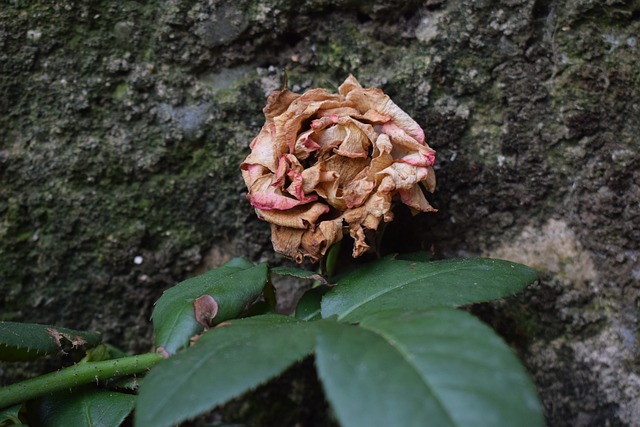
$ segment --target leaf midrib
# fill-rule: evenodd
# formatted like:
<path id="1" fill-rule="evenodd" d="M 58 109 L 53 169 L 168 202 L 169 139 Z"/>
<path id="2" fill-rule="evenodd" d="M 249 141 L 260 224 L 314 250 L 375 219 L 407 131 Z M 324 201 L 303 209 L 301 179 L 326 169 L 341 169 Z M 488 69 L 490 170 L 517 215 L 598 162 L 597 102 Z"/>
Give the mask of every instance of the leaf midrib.
<path id="1" fill-rule="evenodd" d="M 429 273 L 424 275 L 407 281 L 401 282 L 371 295 L 360 302 L 354 305 L 349 309 L 343 313 L 338 315 L 338 319 L 343 319 L 352 312 L 364 305 L 381 296 L 385 294 L 393 291 L 399 288 L 410 284 L 419 280 L 421 280 L 441 274 L 445 274 L 454 271 L 460 271 L 462 268 L 448 268 L 450 269 Z"/>
<path id="2" fill-rule="evenodd" d="M 439 394 L 435 392 L 435 388 L 425 377 L 422 372 L 412 361 L 409 355 L 400 343 L 398 343 L 382 331 L 364 324 L 360 327 L 378 336 L 386 342 L 389 343 L 392 348 L 396 350 L 405 361 L 410 368 L 416 372 L 432 395 L 437 404 L 450 421 L 452 426 L 457 426 L 457 425 L 450 411 L 444 404 Z"/>

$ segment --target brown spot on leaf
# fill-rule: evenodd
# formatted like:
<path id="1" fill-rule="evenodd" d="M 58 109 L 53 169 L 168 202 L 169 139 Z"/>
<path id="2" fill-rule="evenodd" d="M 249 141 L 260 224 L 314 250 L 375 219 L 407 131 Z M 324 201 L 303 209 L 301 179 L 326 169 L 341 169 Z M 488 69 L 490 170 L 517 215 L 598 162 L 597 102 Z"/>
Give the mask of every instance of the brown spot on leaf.
<path id="1" fill-rule="evenodd" d="M 196 321 L 207 329 L 212 326 L 213 320 L 217 314 L 218 310 L 218 302 L 210 295 L 206 294 L 199 297 L 194 300 L 194 313 Z"/>
<path id="2" fill-rule="evenodd" d="M 48 334 L 52 337 L 59 349 L 62 354 L 67 354 L 64 347 L 68 348 L 68 344 L 70 344 L 72 349 L 78 348 L 88 343 L 80 336 L 73 336 L 69 334 L 61 332 L 54 328 L 47 328 L 46 330 Z"/>

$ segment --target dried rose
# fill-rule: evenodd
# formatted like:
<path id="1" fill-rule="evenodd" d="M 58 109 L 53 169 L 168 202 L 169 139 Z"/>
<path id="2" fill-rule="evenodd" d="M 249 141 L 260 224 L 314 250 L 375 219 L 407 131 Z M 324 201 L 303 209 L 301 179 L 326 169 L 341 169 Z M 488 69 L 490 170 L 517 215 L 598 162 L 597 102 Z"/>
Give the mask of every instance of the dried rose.
<path id="1" fill-rule="evenodd" d="M 424 133 L 418 124 L 379 89 L 363 88 L 352 75 L 340 87 L 337 95 L 322 89 L 313 89 L 301 94 L 285 90 L 272 92 L 264 109 L 266 121 L 259 134 L 250 145 L 251 153 L 241 165 L 243 177 L 249 190 L 247 197 L 259 216 L 271 224 L 274 250 L 294 258 L 299 264 L 306 256 L 315 262 L 323 256 L 331 245 L 341 240 L 347 230 L 354 240 L 353 256 L 357 257 L 369 249 L 364 232 L 377 229 L 381 221 L 389 222 L 393 219 L 392 202 L 397 198 L 416 212 L 435 211 L 427 201 L 420 187 L 421 182 L 430 193 L 435 189 L 434 161 L 435 153 L 424 141 Z"/>

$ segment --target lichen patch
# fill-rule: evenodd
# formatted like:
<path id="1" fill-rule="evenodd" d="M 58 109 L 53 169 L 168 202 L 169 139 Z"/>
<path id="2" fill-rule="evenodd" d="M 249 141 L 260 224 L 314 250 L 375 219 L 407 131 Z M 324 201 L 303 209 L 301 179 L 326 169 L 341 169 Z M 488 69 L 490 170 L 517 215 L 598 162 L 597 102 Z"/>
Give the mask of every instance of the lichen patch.
<path id="1" fill-rule="evenodd" d="M 497 258 L 506 259 L 525 264 L 539 271 L 551 273 L 569 282 L 582 283 L 594 281 L 597 277 L 592 255 L 582 247 L 572 229 L 562 220 L 551 219 L 541 227 L 528 226 L 513 240 L 505 242 L 496 249 L 487 251 L 484 255 Z"/>

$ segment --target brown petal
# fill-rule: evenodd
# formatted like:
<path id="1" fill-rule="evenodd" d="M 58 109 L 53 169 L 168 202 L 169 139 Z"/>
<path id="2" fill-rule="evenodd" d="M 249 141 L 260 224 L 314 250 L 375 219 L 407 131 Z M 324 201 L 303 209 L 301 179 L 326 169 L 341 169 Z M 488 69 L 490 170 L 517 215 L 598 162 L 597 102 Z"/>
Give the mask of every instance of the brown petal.
<path id="1" fill-rule="evenodd" d="M 275 91 L 269 96 L 267 100 L 267 104 L 263 110 L 265 116 L 268 122 L 272 122 L 273 118 L 285 112 L 291 103 L 295 100 L 301 96 L 286 89 L 281 91 Z"/>
<path id="2" fill-rule="evenodd" d="M 426 190 L 432 193 L 435 191 L 436 185 L 436 178 L 435 173 L 432 167 L 428 167 L 428 173 L 427 178 L 421 181 L 424 186 L 425 186 Z"/>
<path id="3" fill-rule="evenodd" d="M 302 130 L 301 128 L 304 121 L 308 119 L 322 109 L 334 108 L 339 107 L 343 100 L 340 95 L 331 94 L 323 89 L 313 89 L 302 95 L 291 103 L 285 112 L 273 118 L 276 127 L 275 138 L 278 144 L 289 146 L 289 152 L 293 152 L 298 133 Z"/>
<path id="4" fill-rule="evenodd" d="M 301 251 L 304 256 L 310 258 L 312 262 L 316 262 L 325 255 L 326 251 L 335 243 L 341 240 L 343 236 L 341 221 L 332 220 L 334 221 L 322 221 L 315 230 L 304 232 L 301 243 Z"/>
<path id="5" fill-rule="evenodd" d="M 359 83 L 351 74 L 339 88 L 339 93 L 356 106 L 356 108 L 364 114 L 369 110 L 374 110 L 379 113 L 391 117 L 394 123 L 403 129 L 419 143 L 424 143 L 424 133 L 420 126 L 405 112 L 401 109 L 385 94 L 380 89 L 374 88 L 363 89 Z"/>
<path id="6" fill-rule="evenodd" d="M 417 141 L 394 123 L 387 123 L 382 126 L 382 132 L 390 137 L 393 145 L 392 155 L 394 159 L 417 166 L 432 166 L 435 162 L 435 151 L 426 145 Z"/>
<path id="7" fill-rule="evenodd" d="M 337 118 L 349 116 L 354 117 L 360 115 L 359 111 L 352 107 L 343 105 L 339 107 L 322 110 L 318 112 L 318 117 L 321 118 L 325 117 L 334 116 Z"/>
<path id="8" fill-rule="evenodd" d="M 344 186 L 353 181 L 363 169 L 367 168 L 370 162 L 368 158 L 349 158 L 337 155 L 332 155 L 326 162 L 326 169 L 336 172 L 337 178 L 335 181 L 318 186 L 318 195 L 325 198 L 328 203 L 335 208 L 342 211 L 346 209 L 346 205 L 342 197 L 342 193 Z M 323 195 L 323 190 L 326 191 L 326 196 Z"/>
<path id="9" fill-rule="evenodd" d="M 300 247 L 303 235 L 306 230 L 290 228 L 281 226 L 275 224 L 271 224 L 271 239 L 274 250 L 279 253 L 283 254 L 294 259 L 298 264 L 302 262 L 305 256 L 300 251 Z"/>
<path id="10" fill-rule="evenodd" d="M 406 190 L 400 189 L 398 192 L 401 198 L 401 201 L 406 205 L 417 211 L 424 212 L 433 212 L 438 211 L 432 207 L 426 199 L 422 191 L 418 185 L 416 185 Z"/>
<path id="11" fill-rule="evenodd" d="M 360 128 L 352 123 L 346 123 L 342 125 L 335 126 L 335 128 L 340 128 L 344 133 L 341 144 L 333 150 L 334 153 L 339 155 L 351 158 L 367 158 L 369 154 L 368 152 L 371 145 L 371 141 L 366 134 L 361 131 Z"/>
<path id="12" fill-rule="evenodd" d="M 375 187 L 375 181 L 367 179 L 368 170 L 364 170 L 365 173 L 363 177 L 359 179 L 355 179 L 344 187 L 342 198 L 347 208 L 352 208 L 360 206 L 364 203 Z"/>
<path id="13" fill-rule="evenodd" d="M 260 178 L 265 175 L 269 174 L 269 170 L 263 166 L 258 164 L 247 164 L 243 165 L 242 174 L 244 180 L 247 188 L 251 188 L 252 185 Z"/>
<path id="14" fill-rule="evenodd" d="M 351 74 L 345 80 L 339 88 L 339 93 L 344 96 L 345 96 L 350 92 L 355 90 L 359 90 L 363 89 L 358 80 Z"/>
<path id="15" fill-rule="evenodd" d="M 388 136 L 384 134 L 380 134 L 374 143 L 374 147 L 372 155 L 372 160 L 369 166 L 368 174 L 369 180 L 374 181 L 376 180 L 376 175 L 383 170 L 393 164 L 393 159 L 390 153 L 391 153 L 393 147 Z"/>
<path id="16" fill-rule="evenodd" d="M 278 159 L 289 150 L 287 144 L 278 144 L 275 138 L 275 129 L 272 123 L 266 122 L 261 131 L 250 145 L 251 151 L 249 155 L 241 165 L 241 169 L 244 170 L 250 165 L 258 164 L 263 166 L 274 172 L 276 171 Z"/>
<path id="17" fill-rule="evenodd" d="M 336 172 L 327 170 L 326 166 L 326 162 L 319 162 L 312 166 L 302 171 L 302 188 L 304 192 L 308 194 L 317 191 L 317 187 L 320 183 L 331 182 L 335 182 L 338 176 Z"/>
<path id="18" fill-rule="evenodd" d="M 342 239 L 342 230 L 339 221 L 323 221 L 313 230 L 305 230 L 283 227 L 272 224 L 272 243 L 276 251 L 292 258 L 299 264 L 303 261 L 304 257 L 308 257 L 313 262 L 317 262 L 326 252 L 330 246 Z"/>
<path id="19" fill-rule="evenodd" d="M 350 229 L 350 235 L 354 240 L 352 255 L 355 258 L 360 256 L 366 252 L 369 248 L 369 246 L 366 242 L 365 232 L 361 226 L 357 226 Z"/>
<path id="20" fill-rule="evenodd" d="M 293 228 L 302 229 L 313 228 L 318 221 L 318 218 L 329 211 L 329 207 L 325 203 L 316 202 L 305 205 L 302 205 L 285 211 L 275 210 L 264 210 L 256 209 L 257 214 L 263 219 L 272 224 Z"/>
<path id="21" fill-rule="evenodd" d="M 385 192 L 389 192 L 398 189 L 409 189 L 410 187 L 427 178 L 429 172 L 428 168 L 414 166 L 407 163 L 396 162 L 376 175 L 383 178 L 379 186 L 380 191 Z"/>
<path id="22" fill-rule="evenodd" d="M 295 143 L 294 150 L 294 155 L 300 160 L 305 160 L 315 151 L 322 147 L 311 138 L 315 130 L 311 129 L 300 134 L 297 139 Z"/>

